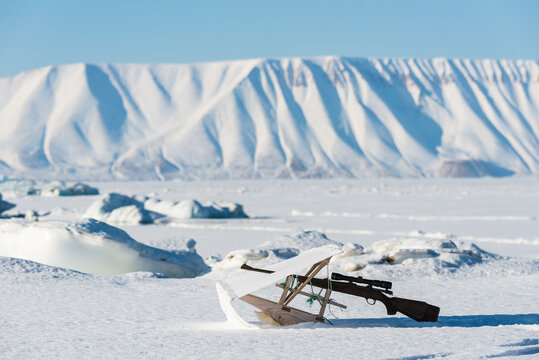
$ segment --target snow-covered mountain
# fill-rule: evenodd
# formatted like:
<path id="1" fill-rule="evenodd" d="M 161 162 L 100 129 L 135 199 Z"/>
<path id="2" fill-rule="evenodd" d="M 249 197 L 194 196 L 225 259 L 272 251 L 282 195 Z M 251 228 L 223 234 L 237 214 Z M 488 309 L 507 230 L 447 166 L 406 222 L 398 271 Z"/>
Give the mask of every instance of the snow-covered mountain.
<path id="1" fill-rule="evenodd" d="M 496 176 L 539 173 L 539 66 L 538 61 L 418 59 L 379 59 L 321 57 L 317 58 L 265 59 L 184 65 L 180 64 L 141 65 L 137 64 L 101 65 L 80 64 L 45 67 L 0 80 L 0 174 L 15 176 L 102 179 L 193 179 L 230 178 L 412 176 Z"/>

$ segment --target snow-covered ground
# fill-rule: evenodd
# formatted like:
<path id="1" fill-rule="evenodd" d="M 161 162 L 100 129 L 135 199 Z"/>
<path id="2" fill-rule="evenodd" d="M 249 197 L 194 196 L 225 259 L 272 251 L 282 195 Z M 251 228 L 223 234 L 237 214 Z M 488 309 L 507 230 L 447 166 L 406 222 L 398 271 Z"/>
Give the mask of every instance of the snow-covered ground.
<path id="1" fill-rule="evenodd" d="M 148 272 L 135 272 L 117 275 L 88 274 L 20 259 L 0 257 L 0 352 L 2 358 L 247 358 L 253 359 L 294 358 L 419 359 L 436 358 L 465 359 L 485 357 L 538 357 L 539 352 L 539 182 L 537 178 L 482 179 L 344 180 L 174 182 L 92 182 L 101 194 L 111 193 L 160 199 L 173 203 L 185 199 L 196 199 L 203 203 L 218 201 L 242 204 L 250 218 L 220 219 L 179 219 L 173 222 L 143 225 L 117 225 L 139 243 L 161 249 L 168 255 L 184 251 L 190 239 L 196 239 L 196 251 L 214 270 L 192 279 L 168 278 Z M 401 316 L 387 316 L 381 304 L 367 305 L 363 299 L 335 293 L 334 299 L 348 306 L 344 311 L 332 306 L 328 318 L 333 324 L 306 324 L 283 328 L 240 329 L 229 323 L 220 307 L 215 287 L 217 280 L 235 275 L 234 261 L 223 267 L 228 258 L 247 256 L 252 264 L 276 261 L 324 242 L 346 244 L 349 256 L 336 261 L 335 266 L 363 268 L 357 274 L 365 277 L 391 281 L 396 296 L 426 301 L 442 308 L 438 323 L 419 323 Z M 37 212 L 40 222 L 27 227 L 42 229 L 59 223 L 72 230 L 81 229 L 81 216 L 100 196 L 51 197 L 7 194 L 2 199 L 18 206 L 4 212 L 3 216 Z M 258 323 L 252 307 L 239 302 L 235 308 L 246 321 Z M 25 224 L 22 220 L 0 219 L 0 232 L 7 226 L 22 239 L 29 241 L 12 224 Z M 275 299 L 280 291 L 271 286 L 258 291 L 262 295 Z M 308 310 L 310 306 L 299 299 L 296 306 Z"/>

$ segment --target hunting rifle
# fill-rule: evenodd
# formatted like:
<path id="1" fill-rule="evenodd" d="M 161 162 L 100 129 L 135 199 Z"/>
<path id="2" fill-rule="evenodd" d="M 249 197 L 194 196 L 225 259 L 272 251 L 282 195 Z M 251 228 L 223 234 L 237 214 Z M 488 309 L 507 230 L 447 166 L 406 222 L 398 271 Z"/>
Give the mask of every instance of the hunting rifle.
<path id="1" fill-rule="evenodd" d="M 337 273 L 332 273 L 331 279 L 326 279 L 316 278 L 312 276 L 294 275 L 288 275 L 286 284 L 292 284 L 288 280 L 290 278 L 297 278 L 298 284 L 293 288 L 288 288 L 288 285 L 277 285 L 285 290 L 305 295 L 307 295 L 300 290 L 307 284 L 326 290 L 326 301 L 330 300 L 328 291 L 339 292 L 351 295 L 363 297 L 370 305 L 374 305 L 378 300 L 385 305 L 388 315 L 394 315 L 399 312 L 417 321 L 424 322 L 437 322 L 440 308 L 429 304 L 425 302 L 395 297 L 390 297 L 385 294 L 392 295 L 391 287 L 393 283 L 385 281 L 366 279 L 359 277 L 353 277 L 344 275 Z M 265 273 L 274 273 L 270 270 L 254 268 L 244 263 L 241 268 L 245 270 L 255 271 Z M 282 304 L 287 305 L 289 301 L 286 301 Z M 284 310 L 289 311 L 284 306 Z M 286 299 L 290 298 L 289 294 Z M 318 317 L 316 320 L 321 321 Z"/>

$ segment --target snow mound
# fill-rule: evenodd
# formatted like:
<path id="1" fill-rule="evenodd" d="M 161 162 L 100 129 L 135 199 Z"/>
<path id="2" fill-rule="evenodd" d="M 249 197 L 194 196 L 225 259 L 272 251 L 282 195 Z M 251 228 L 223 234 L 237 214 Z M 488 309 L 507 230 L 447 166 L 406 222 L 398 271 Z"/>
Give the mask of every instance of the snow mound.
<path id="1" fill-rule="evenodd" d="M 194 277 L 204 272 L 208 269 L 202 258 L 196 253 L 193 242 L 186 250 L 167 251 L 142 244 L 134 240 L 125 231 L 95 220 L 91 219 L 86 222 L 71 224 L 56 222 L 39 222 L 7 221 L 0 223 L 0 256 L 4 256 L 29 260 L 48 265 L 71 269 L 87 273 L 106 274 L 116 274 L 140 271 L 159 273 L 169 277 L 186 278 Z"/>
<path id="2" fill-rule="evenodd" d="M 96 195 L 99 193 L 98 189 L 82 183 L 66 183 L 63 181 L 39 181 L 19 179 L 5 179 L 0 182 L 0 191 L 10 195 L 11 196 L 30 195 L 53 196 L 51 197 L 60 196 Z"/>
<path id="3" fill-rule="evenodd" d="M 344 253 L 334 257 L 332 261 L 332 267 L 349 272 L 361 270 L 370 265 L 378 265 L 385 264 L 438 269 L 445 268 L 459 268 L 463 266 L 481 263 L 487 260 L 499 258 L 497 255 L 486 252 L 474 244 L 443 239 L 394 238 L 389 240 L 376 242 L 362 252 L 356 251 L 352 243 L 345 245 Z"/>
<path id="4" fill-rule="evenodd" d="M 15 207 L 16 205 L 3 200 L 2 199 L 2 194 L 0 194 L 0 216 L 2 212 L 9 210 Z"/>
<path id="5" fill-rule="evenodd" d="M 256 262 L 255 267 L 261 267 L 296 256 L 302 252 L 311 249 L 330 244 L 342 246 L 342 243 L 337 242 L 328 238 L 325 234 L 317 231 L 305 231 L 297 229 L 289 234 L 279 235 L 273 240 L 264 243 L 257 247 L 250 249 L 242 249 L 233 251 L 227 254 L 223 260 L 215 265 L 217 269 L 222 270 L 236 268 L 245 263 L 249 263 Z"/>
<path id="6" fill-rule="evenodd" d="M 92 218 L 109 223 L 118 224 L 147 224 L 156 222 L 159 218 L 160 223 L 172 222 L 176 219 L 209 218 L 246 218 L 242 205 L 233 203 L 215 202 L 205 205 L 200 204 L 197 200 L 169 201 L 164 201 L 156 199 L 131 197 L 115 193 L 111 193 L 104 196 L 93 203 L 82 216 L 84 218 Z"/>

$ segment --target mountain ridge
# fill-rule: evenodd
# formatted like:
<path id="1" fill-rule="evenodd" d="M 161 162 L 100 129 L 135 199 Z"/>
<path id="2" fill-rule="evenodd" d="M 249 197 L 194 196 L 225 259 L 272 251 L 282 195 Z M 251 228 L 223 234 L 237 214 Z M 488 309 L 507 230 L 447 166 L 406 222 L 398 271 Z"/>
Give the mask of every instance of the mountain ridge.
<path id="1" fill-rule="evenodd" d="M 175 179 L 347 177 L 395 176 L 399 177 L 474 176 L 504 176 L 514 174 L 536 174 L 539 170 L 539 64 L 532 60 L 494 60 L 357 58 L 329 56 L 308 58 L 257 59 L 190 64 L 76 64 L 45 67 L 0 80 L 0 172 L 12 176 L 100 179 Z"/>

